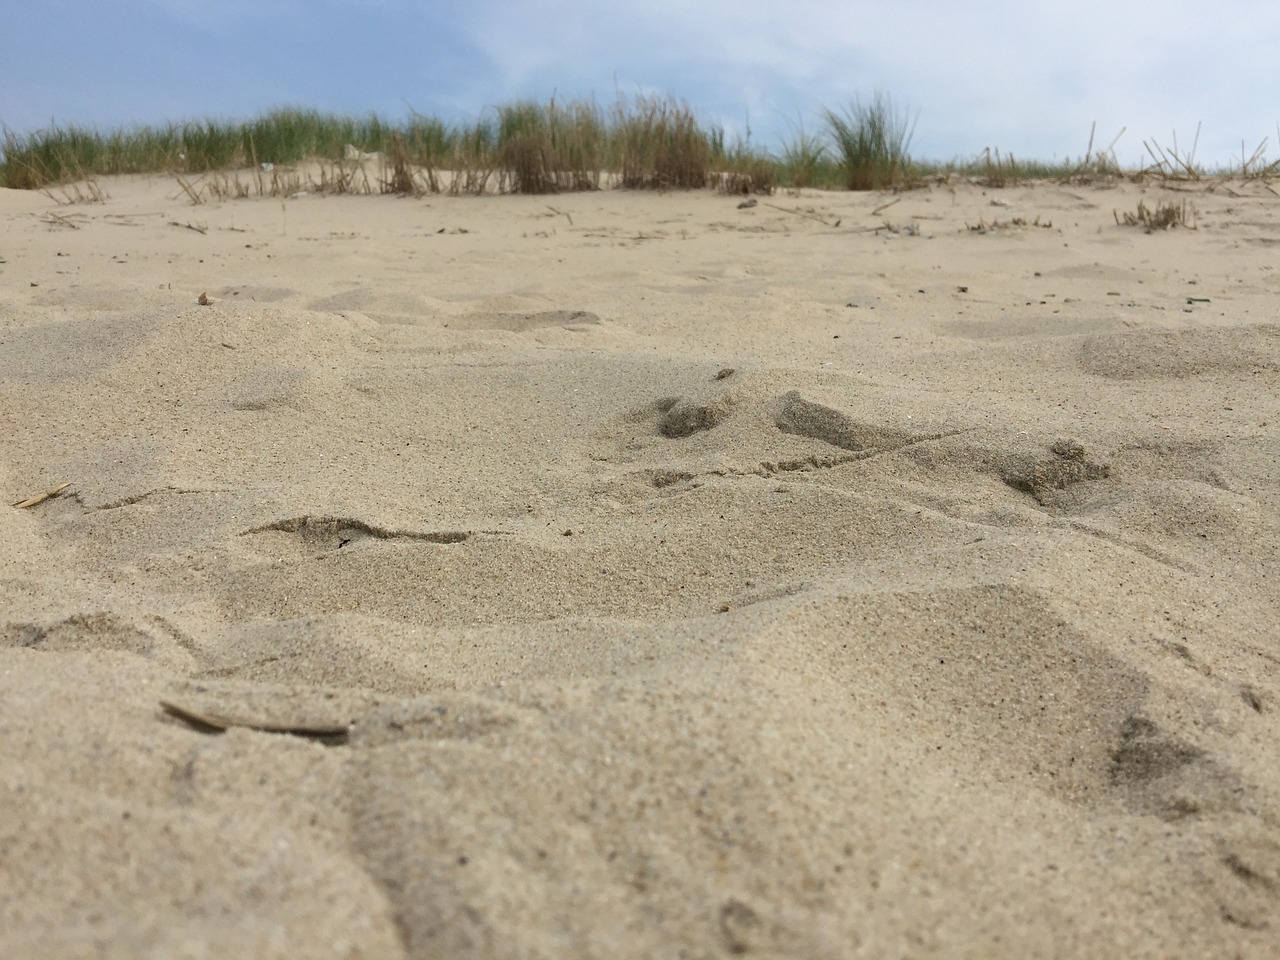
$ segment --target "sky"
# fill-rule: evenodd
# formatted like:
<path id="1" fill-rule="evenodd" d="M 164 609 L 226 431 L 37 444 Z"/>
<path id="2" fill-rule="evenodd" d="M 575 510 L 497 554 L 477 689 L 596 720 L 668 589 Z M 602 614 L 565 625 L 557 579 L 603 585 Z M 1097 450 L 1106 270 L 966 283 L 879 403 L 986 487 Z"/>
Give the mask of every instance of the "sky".
<path id="1" fill-rule="evenodd" d="M 1236 163 L 1267 138 L 1267 157 L 1280 160 L 1280 5 L 1271 0 L 977 0 L 965 4 L 951 0 L 635 0 L 626 4 L 575 0 L 0 0 L 0 125 L 20 135 L 57 123 L 107 128 L 206 118 L 245 119 L 279 105 L 407 119 L 413 111 L 453 122 L 473 122 L 496 105 L 519 99 L 594 98 L 604 106 L 636 93 L 673 95 L 688 102 L 700 119 L 772 151 L 801 131 L 820 133 L 824 107 L 838 110 L 881 93 L 916 122 L 909 152 L 921 160 L 969 159 L 990 147 L 1024 159 L 1069 160 L 1083 156 L 1096 121 L 1095 150 L 1115 141 L 1117 158 L 1128 167 L 1145 161 L 1144 141 L 1189 154 L 1199 128 L 1194 159 L 1210 167 Z"/>

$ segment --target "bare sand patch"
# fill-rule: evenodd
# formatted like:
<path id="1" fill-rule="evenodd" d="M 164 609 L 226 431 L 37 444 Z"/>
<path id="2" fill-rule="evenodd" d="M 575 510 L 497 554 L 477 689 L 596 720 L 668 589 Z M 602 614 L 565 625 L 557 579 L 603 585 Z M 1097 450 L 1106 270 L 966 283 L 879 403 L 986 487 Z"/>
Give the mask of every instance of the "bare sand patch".
<path id="1" fill-rule="evenodd" d="M 191 212 L 167 183 L 113 180 L 106 203 L 78 206 L 75 231 L 48 221 L 55 201 L 0 190 L 0 488 L 0 720 L 8 735 L 0 782 L 0 952 L 7 956 L 433 957 L 1274 957 L 1280 940 L 1280 484 L 1280 338 L 1269 236 L 1280 224 L 1273 196 L 1196 192 L 1196 227 L 1149 234 L 1117 225 L 1111 211 L 1164 199 L 1156 187 L 988 189 L 944 184 L 904 194 L 893 215 L 914 229 L 879 230 L 881 195 L 807 192 L 747 208 L 714 193 L 567 194 L 551 229 L 542 198 L 312 198 L 202 204 L 200 230 L 174 230 Z"/>

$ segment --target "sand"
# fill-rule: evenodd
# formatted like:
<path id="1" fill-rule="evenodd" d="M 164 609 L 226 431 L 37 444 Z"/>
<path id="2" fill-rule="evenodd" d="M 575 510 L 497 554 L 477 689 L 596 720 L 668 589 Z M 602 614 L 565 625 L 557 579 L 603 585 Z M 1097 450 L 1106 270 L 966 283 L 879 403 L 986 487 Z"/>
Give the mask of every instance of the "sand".
<path id="1" fill-rule="evenodd" d="M 0 728 L 0 954 L 6 957 L 573 958 L 1275 957 L 1280 954 L 1280 198 L 1265 184 L 984 187 L 943 183 L 904 194 L 780 193 L 749 208 L 714 192 L 469 198 L 297 197 L 192 205 L 170 179 L 105 180 L 105 203 L 66 205 L 44 195 L 0 190 Z M 1115 222 L 1140 201 L 1193 206 L 1197 227 L 1150 233 Z M 62 493 L 27 508 L 7 506 L 67 483 Z"/>

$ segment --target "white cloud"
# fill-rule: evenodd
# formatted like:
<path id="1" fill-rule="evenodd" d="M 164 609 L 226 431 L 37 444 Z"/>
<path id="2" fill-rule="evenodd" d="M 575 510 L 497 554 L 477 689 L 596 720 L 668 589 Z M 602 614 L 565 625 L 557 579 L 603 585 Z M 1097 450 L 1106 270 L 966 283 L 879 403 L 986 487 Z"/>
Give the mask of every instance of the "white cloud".
<path id="1" fill-rule="evenodd" d="M 1125 125 L 1135 152 L 1144 136 L 1166 136 L 1176 126 L 1190 138 L 1197 120 L 1205 121 L 1204 147 L 1220 152 L 1226 142 L 1274 128 L 1270 118 L 1274 51 L 1280 48 L 1280 8 L 1232 0 L 1210 6 L 1189 0 L 1137 5 L 1085 0 L 1068 5 L 1040 0 L 995 0 L 978 6 L 923 0 L 832 4 L 815 0 L 688 3 L 665 0 L 627 7 L 561 0 L 533 5 L 513 2 L 487 4 L 475 14 L 462 13 L 475 41 L 501 66 L 500 86 L 505 90 L 550 83 L 606 82 L 615 73 L 732 111 L 733 104 L 771 115 L 767 123 L 785 133 L 785 117 L 808 113 L 881 89 L 920 111 L 919 145 L 975 151 L 985 145 L 1079 153 L 1086 147 L 1090 122 L 1098 121 L 1099 137 L 1109 139 Z"/>
<path id="2" fill-rule="evenodd" d="M 749 116 L 757 141 L 772 145 L 799 123 L 816 130 L 819 111 L 880 90 L 919 113 L 915 152 L 943 159 L 993 146 L 1037 157 L 1083 153 L 1093 120 L 1102 146 L 1124 126 L 1130 128 L 1118 148 L 1122 159 L 1138 160 L 1144 138 L 1189 140 L 1202 120 L 1201 159 L 1223 161 L 1277 131 L 1275 50 L 1280 50 L 1280 6 L 1239 0 L 1162 0 L 1139 5 L 1106 1 L 990 0 L 960 5 L 951 0 L 789 0 L 734 0 L 661 0 L 629 5 L 570 0 L 429 0 L 147 0 L 156 18 L 136 17 L 129 30 L 171 46 L 175 22 L 190 32 L 195 50 L 204 35 L 220 42 L 220 56 L 200 63 L 199 110 L 220 92 L 235 99 L 224 111 L 242 115 L 276 102 L 275 80 L 254 83 L 246 77 L 287 77 L 292 98 L 326 108 L 367 101 L 372 109 L 409 101 L 420 108 L 451 109 L 457 119 L 513 97 L 590 96 L 611 102 L 615 92 L 655 91 L 683 96 L 706 118 L 741 133 Z M 87 77 L 75 77 L 74 45 L 54 44 L 43 72 L 68 78 L 47 102 L 35 102 L 26 91 L 0 91 L 0 101 L 12 100 L 17 117 L 65 115 L 68 105 L 86 103 Z M 98 59 L 90 88 L 108 90 L 126 114 L 130 95 L 140 105 L 157 102 L 154 91 L 139 89 L 126 64 L 117 68 Z M 241 40 L 267 34 L 285 39 L 270 48 L 271 72 L 264 73 L 262 48 L 243 50 Z M 346 76 L 325 66 L 356 61 L 378 66 Z M 171 97 L 193 93 L 176 82 Z M 295 26 L 306 42 L 290 42 Z"/>

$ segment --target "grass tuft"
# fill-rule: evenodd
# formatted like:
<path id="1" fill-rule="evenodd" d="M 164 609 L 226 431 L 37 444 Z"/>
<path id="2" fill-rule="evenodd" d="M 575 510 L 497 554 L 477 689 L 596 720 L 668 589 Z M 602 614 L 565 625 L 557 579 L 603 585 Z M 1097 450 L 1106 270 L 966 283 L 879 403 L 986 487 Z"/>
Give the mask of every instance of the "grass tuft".
<path id="1" fill-rule="evenodd" d="M 867 104 L 856 100 L 840 113 L 826 110 L 824 116 L 844 174 L 845 185 L 851 190 L 877 190 L 900 186 L 908 180 L 910 160 L 908 150 L 915 123 L 905 113 L 897 109 L 887 95 L 878 92 Z"/>
<path id="2" fill-rule="evenodd" d="M 701 127 L 687 104 L 672 98 L 637 96 L 631 104 L 620 98 L 614 109 L 612 130 L 621 186 L 626 188 L 659 189 L 706 187 L 710 178 L 711 142 L 708 132 Z"/>
<path id="3" fill-rule="evenodd" d="M 1185 200 L 1178 204 L 1168 201 L 1163 201 L 1153 210 L 1145 205 L 1144 201 L 1140 200 L 1134 213 L 1126 212 L 1122 214 L 1112 211 L 1118 225 L 1143 227 L 1145 232 L 1149 234 L 1157 230 L 1168 230 L 1178 226 L 1195 229 L 1194 211 Z"/>
<path id="4" fill-rule="evenodd" d="M 791 188 L 802 189 L 832 182 L 832 155 L 828 143 L 818 136 L 807 133 L 801 123 L 796 129 L 791 140 L 783 143 L 780 161 L 780 176 Z"/>
<path id="5" fill-rule="evenodd" d="M 607 132 L 599 110 L 593 103 L 583 101 L 559 104 L 553 98 L 545 107 L 528 100 L 499 108 L 497 163 L 505 190 L 515 193 L 541 194 L 598 189 L 605 155 Z"/>
<path id="6" fill-rule="evenodd" d="M 993 188 L 1003 188 L 1017 184 L 1021 178 L 1018 165 L 1012 154 L 1002 156 L 999 149 L 986 148 L 980 158 L 983 167 L 982 182 L 987 186 Z"/>

